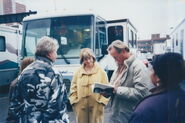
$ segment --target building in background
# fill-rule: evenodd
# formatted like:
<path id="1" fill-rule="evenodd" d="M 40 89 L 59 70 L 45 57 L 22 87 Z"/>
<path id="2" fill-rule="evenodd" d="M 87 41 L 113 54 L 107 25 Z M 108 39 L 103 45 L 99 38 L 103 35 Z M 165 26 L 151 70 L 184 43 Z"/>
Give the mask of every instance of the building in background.
<path id="1" fill-rule="evenodd" d="M 15 1 L 13 0 L 2 0 L 3 2 L 3 14 L 8 14 L 15 13 L 15 4 L 14 6 Z"/>
<path id="2" fill-rule="evenodd" d="M 26 6 L 20 3 L 16 2 L 14 1 L 16 0 L 0 0 L 0 15 L 7 14 L 17 13 L 26 12 Z"/>
<path id="3" fill-rule="evenodd" d="M 149 52 L 155 54 L 153 55 L 160 54 L 166 52 L 167 48 L 166 50 L 167 46 L 167 42 L 166 42 L 169 38 L 168 34 L 166 37 L 160 37 L 160 34 L 152 34 L 151 37 L 151 39 L 143 40 L 139 40 L 137 41 L 138 49 L 142 52 Z"/>
<path id="4" fill-rule="evenodd" d="M 26 12 L 26 6 L 22 4 L 16 2 L 15 4 L 16 6 L 16 13 L 19 13 Z"/>
<path id="5" fill-rule="evenodd" d="M 151 39 L 147 39 L 149 40 L 138 40 L 137 43 L 138 49 L 143 52 L 152 52 L 152 43 Z"/>
<path id="6" fill-rule="evenodd" d="M 4 1 L 0 0 L 0 15 L 4 14 L 3 13 L 3 2 Z"/>
<path id="7" fill-rule="evenodd" d="M 0 15 L 3 15 L 17 13 L 21 13 L 26 12 L 26 6 L 20 3 L 15 2 L 15 0 L 0 0 Z M 5 24 L 3 25 L 10 26 L 18 27 L 18 25 L 20 24 L 16 23 L 7 23 L 9 24 Z"/>

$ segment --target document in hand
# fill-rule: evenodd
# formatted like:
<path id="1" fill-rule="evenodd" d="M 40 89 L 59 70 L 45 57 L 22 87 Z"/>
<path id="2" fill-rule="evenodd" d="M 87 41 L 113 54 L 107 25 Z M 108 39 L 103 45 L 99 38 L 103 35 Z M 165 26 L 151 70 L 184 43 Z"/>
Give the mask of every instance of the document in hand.
<path id="1" fill-rule="evenodd" d="M 94 83 L 94 85 L 92 87 L 94 93 L 103 93 L 112 94 L 113 93 L 114 87 L 111 85 L 98 83 Z"/>

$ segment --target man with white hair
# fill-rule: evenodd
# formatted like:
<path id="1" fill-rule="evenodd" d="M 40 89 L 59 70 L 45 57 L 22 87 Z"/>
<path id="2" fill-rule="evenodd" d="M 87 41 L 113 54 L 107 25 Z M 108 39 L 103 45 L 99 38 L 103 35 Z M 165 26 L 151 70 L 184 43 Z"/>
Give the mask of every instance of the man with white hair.
<path id="1" fill-rule="evenodd" d="M 118 68 L 114 72 L 112 76 L 110 81 L 113 86 L 114 84 L 114 93 L 112 99 L 112 105 L 111 110 L 112 108 L 112 113 L 110 122 L 113 123 L 127 123 L 133 112 L 133 110 L 137 103 L 144 97 L 149 94 L 149 89 L 148 91 L 147 84 L 151 82 L 150 81 L 149 74 L 147 73 L 147 69 L 145 65 L 140 61 L 136 59 L 134 55 L 130 53 L 130 50 L 126 44 L 119 40 L 115 40 L 108 48 L 108 51 L 110 55 L 114 58 L 117 64 Z"/>
<path id="2" fill-rule="evenodd" d="M 18 79 L 18 80 L 14 94 L 14 98 L 10 103 L 10 110 L 13 115 L 14 115 L 15 121 L 15 122 L 26 123 L 51 123 L 49 122 L 56 123 L 68 123 L 68 116 L 66 113 L 66 107 L 67 97 L 66 88 L 62 80 L 60 73 L 53 69 L 53 63 L 56 59 L 57 55 L 58 44 L 56 40 L 45 36 L 46 37 L 42 37 L 37 45 L 35 54 L 36 60 L 25 69 L 21 74 Z"/>

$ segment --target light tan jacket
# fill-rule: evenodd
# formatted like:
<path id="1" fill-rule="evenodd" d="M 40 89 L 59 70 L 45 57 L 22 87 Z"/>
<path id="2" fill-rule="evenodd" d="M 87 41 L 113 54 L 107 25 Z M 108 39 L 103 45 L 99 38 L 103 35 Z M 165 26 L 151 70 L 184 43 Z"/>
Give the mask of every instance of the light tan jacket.
<path id="1" fill-rule="evenodd" d="M 115 95 L 114 94 L 113 103 L 111 109 L 112 109 L 112 113 L 110 123 L 127 123 L 131 116 L 133 112 L 134 108 L 140 100 L 141 100 L 146 96 L 149 94 L 148 86 L 150 82 L 149 73 L 149 72 L 146 67 L 141 61 L 137 59 L 133 56 L 131 56 L 126 60 L 124 61 L 125 67 L 126 65 L 125 72 L 122 77 L 121 80 L 120 86 L 119 86 Z M 115 75 L 116 71 L 115 71 L 112 76 L 113 78 Z"/>
<path id="2" fill-rule="evenodd" d="M 85 97 L 91 96 L 99 103 L 103 103 L 105 106 L 108 103 L 109 99 L 99 94 L 96 94 L 92 92 L 92 85 L 96 82 L 107 84 L 109 84 L 107 76 L 104 70 L 95 62 L 94 68 L 90 74 L 87 74 L 82 65 L 75 73 L 71 84 L 70 93 L 70 97 L 69 95 L 70 102 L 72 105 L 79 102 L 79 100 Z"/>

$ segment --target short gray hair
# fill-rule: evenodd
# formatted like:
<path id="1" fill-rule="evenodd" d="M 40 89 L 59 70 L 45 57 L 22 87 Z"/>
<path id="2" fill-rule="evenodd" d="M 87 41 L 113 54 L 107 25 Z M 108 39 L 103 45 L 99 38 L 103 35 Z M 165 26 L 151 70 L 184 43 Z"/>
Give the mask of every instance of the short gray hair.
<path id="1" fill-rule="evenodd" d="M 41 38 L 38 43 L 36 47 L 35 57 L 36 56 L 47 57 L 48 54 L 57 50 L 58 48 L 59 47 L 56 39 L 45 36 Z"/>
<path id="2" fill-rule="evenodd" d="M 124 49 L 126 52 L 130 52 L 130 49 L 128 48 L 127 44 L 120 40 L 116 40 L 114 41 L 109 45 L 108 50 L 109 51 L 113 46 L 119 54 L 120 53 L 122 53 L 120 52 Z"/>

